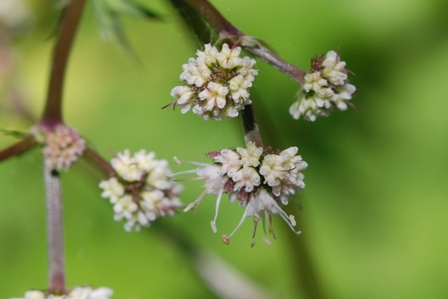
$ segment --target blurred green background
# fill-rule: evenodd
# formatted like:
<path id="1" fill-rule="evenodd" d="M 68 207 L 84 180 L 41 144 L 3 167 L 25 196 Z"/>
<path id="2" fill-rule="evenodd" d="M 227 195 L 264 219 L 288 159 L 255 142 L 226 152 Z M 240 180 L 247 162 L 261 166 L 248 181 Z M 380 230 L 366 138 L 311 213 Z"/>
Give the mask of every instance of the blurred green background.
<path id="1" fill-rule="evenodd" d="M 305 173 L 306 188 L 290 205 L 303 233 L 297 238 L 279 217 L 274 219 L 277 238 L 271 247 L 261 242 L 261 229 L 254 249 L 250 247 L 253 224 L 248 219 L 226 247 L 219 235 L 231 233 L 245 210 L 226 201 L 221 204 L 217 235 L 212 233 L 209 223 L 214 213 L 215 197 L 206 197 L 195 214 L 191 212 L 164 219 L 140 233 L 125 233 L 121 223 L 113 221 L 111 205 L 100 197 L 99 181 L 103 178 L 82 161 L 62 176 L 65 225 L 67 279 L 69 286 L 88 284 L 111 287 L 115 292 L 114 298 L 209 298 L 213 296 L 191 266 L 191 257 L 167 237 L 178 231 L 188 242 L 221 258 L 261 287 L 268 289 L 273 298 L 308 298 L 301 275 L 310 278 L 325 298 L 448 298 L 448 94 L 446 90 L 448 77 L 448 2 L 444 0 L 351 0 L 324 1 L 213 0 L 213 4 L 236 26 L 246 33 L 263 39 L 273 45 L 283 58 L 307 70 L 311 56 L 340 48 L 341 57 L 355 74 L 349 79 L 359 90 L 353 101 L 360 109 L 334 113 L 313 123 L 293 120 L 287 111 L 299 86 L 263 62 L 258 63 L 259 73 L 252 89 L 254 105 L 265 142 L 278 149 L 295 145 L 309 166 Z M 177 84 L 182 65 L 198 48 L 188 30 L 164 1 L 142 1 L 143 4 L 168 16 L 166 22 L 150 22 L 124 16 L 123 25 L 142 64 L 130 60 L 116 44 L 101 41 L 90 2 L 83 16 L 70 61 L 65 87 L 64 112 L 67 123 L 78 129 L 94 148 L 109 159 L 112 151 L 148 149 L 156 152 L 158 158 L 168 159 L 174 171 L 188 169 L 174 164 L 171 158 L 208 162 L 204 152 L 243 145 L 240 120 L 206 121 L 194 114 L 160 108 L 173 100 L 168 93 Z M 47 285 L 46 262 L 45 212 L 41 158 L 38 150 L 0 164 L 0 298 L 18 297 L 31 288 L 45 289 Z M 41 113 L 47 87 L 51 52 L 53 41 L 50 37 L 58 16 L 51 1 L 27 1 L 35 16 L 33 29 L 12 40 L 15 69 L 0 97 L 0 128 L 26 130 L 32 125 L 12 107 L 11 96 L 13 89 L 36 119 Z M 181 198 L 186 203 L 193 202 L 202 191 L 200 182 L 188 182 Z M 5 147 L 16 142 L 12 137 L 0 136 L 0 147 Z M 299 260 L 305 256 L 309 264 L 306 268 Z M 216 269 L 211 272 L 220 278 L 221 271 Z"/>

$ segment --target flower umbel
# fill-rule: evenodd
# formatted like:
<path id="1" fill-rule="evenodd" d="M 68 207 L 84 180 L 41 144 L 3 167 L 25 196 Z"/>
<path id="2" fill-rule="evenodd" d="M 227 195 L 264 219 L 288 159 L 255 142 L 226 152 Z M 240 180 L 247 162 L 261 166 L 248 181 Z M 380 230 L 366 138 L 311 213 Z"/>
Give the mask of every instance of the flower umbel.
<path id="1" fill-rule="evenodd" d="M 88 287 L 76 287 L 67 294 L 58 295 L 50 294 L 45 293 L 47 292 L 36 290 L 31 290 L 26 292 L 23 298 L 10 298 L 13 299 L 109 299 L 113 295 L 113 291 L 106 287 L 102 287 L 95 289 Z"/>
<path id="2" fill-rule="evenodd" d="M 244 109 L 245 105 L 251 104 L 250 95 L 248 90 L 252 85 L 254 78 L 259 72 L 253 68 L 255 60 L 248 57 L 241 58 L 241 47 L 237 46 L 230 49 L 227 44 L 223 44 L 220 52 L 216 47 L 206 44 L 203 51 L 196 51 L 197 58 L 190 58 L 187 64 L 183 64 L 183 71 L 179 78 L 184 84 L 176 87 L 172 89 L 171 94 L 177 100 L 172 103 L 173 107 L 181 106 L 181 112 L 185 113 L 191 109 L 196 114 L 201 115 L 205 120 L 212 118 L 216 120 L 220 120 L 226 117 L 234 117 L 238 116 L 238 111 Z"/>
<path id="3" fill-rule="evenodd" d="M 296 96 L 297 99 L 290 108 L 289 112 L 295 119 L 299 119 L 302 115 L 305 120 L 311 121 L 315 121 L 317 116 L 328 116 L 331 110 L 346 110 L 348 102 L 352 97 L 356 90 L 355 86 L 348 83 L 347 74 L 349 72 L 345 67 L 346 63 L 340 60 L 339 54 L 334 51 L 329 51 L 326 55 L 318 56 L 312 60 L 310 71 L 304 77 L 304 83 L 301 89 Z"/>
<path id="4" fill-rule="evenodd" d="M 86 148 L 85 140 L 80 137 L 77 131 L 63 124 L 61 124 L 50 130 L 44 127 L 35 127 L 32 132 L 38 142 L 44 143 L 43 151 L 45 162 L 51 169 L 59 171 L 64 170 L 68 170 L 71 165 L 78 160 Z"/>
<path id="5" fill-rule="evenodd" d="M 184 211 L 187 211 L 199 203 L 206 194 L 217 195 L 215 218 L 211 222 L 212 229 L 216 233 L 216 223 L 220 202 L 223 194 L 228 194 L 231 202 L 239 201 L 241 206 L 245 207 L 245 211 L 240 222 L 230 236 L 222 235 L 224 243 L 229 244 L 230 237 L 234 234 L 244 221 L 246 217 L 254 217 L 254 231 L 252 246 L 255 242 L 255 234 L 258 222 L 262 220 L 264 229 L 264 224 L 267 220 L 270 232 L 275 236 L 272 226 L 272 216 L 278 213 L 296 234 L 300 234 L 294 230 L 295 222 L 294 217 L 285 213 L 280 206 L 288 204 L 293 194 L 305 187 L 302 171 L 307 167 L 307 163 L 303 161 L 301 156 L 297 155 L 298 147 L 291 147 L 282 151 L 258 147 L 250 141 L 245 149 L 240 147 L 235 150 L 226 149 L 206 154 L 215 161 L 211 164 L 192 162 L 188 163 L 200 166 L 196 169 L 175 174 L 194 173 L 205 182 L 204 186 L 205 190 L 198 199 L 189 205 Z M 270 243 L 265 236 L 265 242 Z"/>
<path id="6" fill-rule="evenodd" d="M 157 219 L 168 215 L 172 217 L 175 213 L 175 208 L 183 206 L 177 196 L 182 191 L 182 186 L 175 184 L 171 178 L 171 173 L 166 160 L 161 160 L 155 159 L 155 153 L 142 150 L 136 153 L 131 157 L 129 150 L 125 150 L 123 153 L 119 153 L 111 160 L 111 164 L 116 173 L 116 177 L 112 177 L 107 180 L 103 180 L 99 185 L 103 190 L 101 196 L 109 199 L 115 213 L 114 218 L 116 221 L 125 220 L 124 228 L 127 232 L 133 230 L 139 231 L 141 226 L 145 227 L 149 227 L 151 222 Z"/>

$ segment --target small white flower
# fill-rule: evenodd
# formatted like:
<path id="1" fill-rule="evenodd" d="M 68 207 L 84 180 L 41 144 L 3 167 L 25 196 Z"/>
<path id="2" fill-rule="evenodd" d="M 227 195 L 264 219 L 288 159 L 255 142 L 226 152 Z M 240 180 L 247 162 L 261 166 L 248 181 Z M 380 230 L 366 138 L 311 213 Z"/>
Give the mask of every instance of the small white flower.
<path id="1" fill-rule="evenodd" d="M 112 177 L 99 183 L 99 187 L 103 189 L 101 196 L 104 198 L 108 198 L 113 205 L 113 209 L 115 213 L 114 218 L 116 221 L 125 220 L 124 227 L 126 231 L 130 231 L 134 230 L 139 231 L 141 227 L 149 227 L 151 222 L 157 219 L 168 215 L 173 217 L 176 208 L 184 206 L 177 197 L 182 190 L 182 186 L 174 184 L 171 178 L 171 173 L 166 160 L 157 160 L 153 152 L 148 153 L 144 150 L 139 150 L 132 157 L 129 150 L 126 150 L 122 153 L 118 153 L 116 157 L 111 160 L 111 164 L 118 177 Z"/>
<path id="2" fill-rule="evenodd" d="M 104 190 L 101 195 L 104 198 L 109 198 L 111 203 L 113 204 L 117 203 L 118 199 L 122 196 L 124 195 L 124 188 L 122 184 L 118 182 L 117 178 L 110 178 L 110 179 L 106 181 L 102 181 L 99 186 Z"/>
<path id="3" fill-rule="evenodd" d="M 0 23 L 4 24 L 11 28 L 16 28 L 21 26 L 27 22 L 29 22 L 33 17 L 31 12 L 27 6 L 26 2 L 22 0 L 2 0 L 0 3 Z"/>
<path id="4" fill-rule="evenodd" d="M 223 44 L 220 52 L 216 47 L 206 44 L 203 51 L 196 51 L 197 58 L 190 58 L 187 64 L 183 64 L 183 71 L 179 78 L 185 84 L 172 89 L 171 94 L 177 100 L 172 103 L 173 107 L 181 106 L 181 112 L 185 113 L 191 109 L 194 113 L 200 115 L 206 120 L 210 118 L 218 120 L 228 117 L 232 118 L 238 116 L 238 111 L 244 109 L 244 106 L 251 104 L 249 90 L 255 77 L 259 72 L 252 67 L 256 64 L 255 60 L 248 57 L 241 58 L 241 47 L 230 48 L 227 44 Z"/>
<path id="5" fill-rule="evenodd" d="M 138 207 L 137 205 L 133 200 L 132 196 L 128 195 L 126 195 L 121 197 L 113 207 L 114 213 L 115 211 L 115 215 L 114 217 L 116 221 L 118 221 L 124 218 L 127 219 L 131 219 L 134 212 L 138 211 Z"/>
<path id="6" fill-rule="evenodd" d="M 126 150 L 122 153 L 118 153 L 116 158 L 111 159 L 111 164 L 114 169 L 120 177 L 129 182 L 139 181 L 143 174 L 145 170 L 138 166 L 138 162 L 136 158 L 131 158 L 129 150 Z"/>
<path id="7" fill-rule="evenodd" d="M 321 77 L 321 73 L 319 71 L 315 71 L 317 72 L 310 73 L 304 76 L 304 82 L 303 89 L 307 92 L 311 91 L 309 90 L 315 90 L 313 91 L 317 92 L 323 87 L 328 85 L 327 80 L 326 80 Z"/>
<path id="8" fill-rule="evenodd" d="M 101 287 L 96 289 L 89 287 L 76 287 L 67 294 L 63 295 L 58 295 L 50 294 L 46 295 L 44 291 L 32 290 L 26 292 L 24 298 L 10 298 L 13 299 L 109 299 L 113 295 L 113 291 L 109 288 L 105 287 Z"/>
<path id="9" fill-rule="evenodd" d="M 329 51 L 326 55 L 326 59 L 321 63 L 324 68 L 322 71 L 323 76 L 327 78 L 332 84 L 337 85 L 344 85 L 344 82 L 347 78 L 347 74 L 345 68 L 346 63 L 339 60 L 339 55 L 334 51 Z"/>
<path id="10" fill-rule="evenodd" d="M 260 157 L 263 152 L 263 148 L 259 147 L 255 147 L 257 146 L 252 142 L 248 142 L 247 147 L 247 149 L 240 147 L 237 148 L 237 151 L 241 158 L 241 162 L 246 166 L 250 166 L 257 167 L 260 163 L 259 158 L 260 160 Z"/>
<path id="11" fill-rule="evenodd" d="M 193 89 L 189 86 L 177 86 L 172 89 L 171 94 L 172 97 L 178 98 L 178 99 L 175 104 L 181 106 L 181 112 L 184 114 L 189 111 L 195 99 L 194 95 L 195 93 Z"/>
<path id="12" fill-rule="evenodd" d="M 304 82 L 302 90 L 296 95 L 296 100 L 292 105 L 289 110 L 294 119 L 298 119 L 303 116 L 304 120 L 313 121 L 319 116 L 328 116 L 331 110 L 346 110 L 348 101 L 351 99 L 356 89 L 353 85 L 348 84 L 347 73 L 348 72 L 345 68 L 346 63 L 340 60 L 339 54 L 334 51 L 330 51 L 324 56 L 316 57 L 312 63 L 312 67 L 309 73 L 304 76 Z"/>
<path id="13" fill-rule="evenodd" d="M 229 237 L 223 235 L 223 241 L 228 245 L 229 239 L 240 226 L 246 217 L 254 217 L 255 222 L 254 233 L 259 221 L 268 221 L 271 233 L 274 234 L 272 230 L 271 215 L 279 214 L 294 231 L 295 221 L 280 208 L 280 204 L 286 205 L 293 194 L 305 187 L 302 171 L 307 167 L 307 163 L 302 160 L 301 156 L 296 155 L 298 151 L 297 147 L 291 147 L 280 152 L 274 151 L 270 148 L 265 149 L 258 147 L 253 143 L 249 142 L 247 148 L 237 148 L 237 150 L 226 149 L 206 154 L 215 160 L 212 164 L 192 162 L 189 163 L 200 166 L 195 170 L 181 172 L 173 175 L 177 175 L 195 172 L 198 178 L 204 180 L 204 192 L 183 211 L 187 211 L 198 205 L 206 194 L 217 195 L 215 216 L 211 223 L 212 229 L 216 233 L 216 223 L 221 199 L 223 194 L 228 194 L 231 202 L 238 201 L 246 210 L 241 221 Z"/>

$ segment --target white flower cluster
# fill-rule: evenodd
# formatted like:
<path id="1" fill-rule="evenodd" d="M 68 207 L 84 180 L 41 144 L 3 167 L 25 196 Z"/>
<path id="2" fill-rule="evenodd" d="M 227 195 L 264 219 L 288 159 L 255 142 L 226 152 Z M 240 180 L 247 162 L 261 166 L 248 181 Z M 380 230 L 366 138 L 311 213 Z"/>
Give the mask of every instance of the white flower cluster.
<path id="1" fill-rule="evenodd" d="M 0 26 L 4 24 L 11 28 L 16 28 L 22 25 L 27 21 L 29 21 L 32 17 L 31 11 L 29 9 L 26 2 L 22 0 L 2 0 L 0 3 Z"/>
<path id="2" fill-rule="evenodd" d="M 291 228 L 294 232 L 295 221 L 292 215 L 288 216 L 281 208 L 280 204 L 287 205 L 294 193 L 305 187 L 302 171 L 307 167 L 307 163 L 299 156 L 297 147 L 291 147 L 282 151 L 274 151 L 270 148 L 257 147 L 254 143 L 249 142 L 247 148 L 240 147 L 235 150 L 225 149 L 207 154 L 214 159 L 214 164 L 198 163 L 192 163 L 201 166 L 194 170 L 178 173 L 179 174 L 195 172 L 197 176 L 205 181 L 204 186 L 205 190 L 199 198 L 185 209 L 185 212 L 198 204 L 206 194 L 217 195 L 216 211 L 214 219 L 211 223 L 212 229 L 216 233 L 216 222 L 220 202 L 223 194 L 229 194 L 231 202 L 239 201 L 242 206 L 246 208 L 241 221 L 229 237 L 222 235 L 223 240 L 227 245 L 230 238 L 242 224 L 245 218 L 253 216 L 255 221 L 254 236 L 258 221 L 268 220 L 270 229 L 272 234 L 271 215 L 279 214 Z"/>
<path id="3" fill-rule="evenodd" d="M 61 124 L 50 130 L 43 127 L 35 127 L 32 132 L 38 142 L 44 143 L 43 153 L 44 155 L 46 165 L 50 168 L 57 171 L 66 170 L 75 162 L 76 162 L 86 149 L 85 140 L 81 138 L 76 130 L 68 127 L 65 125 Z"/>
<path id="4" fill-rule="evenodd" d="M 23 298 L 10 298 L 13 299 L 109 299 L 113 295 L 113 291 L 106 287 L 102 287 L 95 289 L 88 287 L 76 287 L 71 290 L 69 294 L 61 295 L 46 294 L 45 292 L 37 290 L 31 290 L 26 292 Z"/>
<path id="5" fill-rule="evenodd" d="M 171 95 L 178 100 L 172 103 L 174 107 L 181 106 L 181 112 L 185 113 L 191 109 L 196 114 L 201 115 L 205 120 L 212 118 L 216 120 L 220 120 L 226 117 L 234 117 L 238 116 L 238 111 L 244 109 L 244 106 L 251 103 L 250 96 L 248 89 L 251 87 L 255 77 L 259 72 L 253 68 L 255 60 L 248 57 L 241 58 L 241 47 L 237 46 L 230 49 L 227 44 L 223 44 L 220 52 L 216 47 L 206 44 L 204 51 L 196 51 L 197 58 L 190 58 L 187 64 L 183 64 L 183 71 L 179 78 L 186 84 L 172 88 Z"/>
<path id="6" fill-rule="evenodd" d="M 329 51 L 326 55 L 318 57 L 312 62 L 311 71 L 304 76 L 304 82 L 302 90 L 298 93 L 296 102 L 294 102 L 289 111 L 294 119 L 298 119 L 302 116 L 309 121 L 315 121 L 317 116 L 328 116 L 331 110 L 347 110 L 347 103 L 352 97 L 356 90 L 355 85 L 348 84 L 347 73 L 348 72 L 345 68 L 346 63 L 340 60 L 339 54 L 334 51 Z"/>
<path id="7" fill-rule="evenodd" d="M 151 222 L 157 219 L 168 215 L 172 216 L 176 213 L 175 208 L 183 206 L 177 196 L 182 190 L 182 186 L 175 184 L 171 178 L 171 173 L 166 160 L 157 160 L 153 152 L 148 153 L 144 150 L 137 151 L 132 158 L 128 149 L 122 153 L 118 153 L 116 157 L 111 160 L 111 164 L 115 171 L 117 176 L 101 182 L 99 185 L 103 190 L 101 196 L 109 199 L 115 213 L 114 218 L 117 221 L 125 219 L 124 227 L 127 232 L 133 230 L 139 231 L 141 226 L 145 227 L 149 227 Z"/>

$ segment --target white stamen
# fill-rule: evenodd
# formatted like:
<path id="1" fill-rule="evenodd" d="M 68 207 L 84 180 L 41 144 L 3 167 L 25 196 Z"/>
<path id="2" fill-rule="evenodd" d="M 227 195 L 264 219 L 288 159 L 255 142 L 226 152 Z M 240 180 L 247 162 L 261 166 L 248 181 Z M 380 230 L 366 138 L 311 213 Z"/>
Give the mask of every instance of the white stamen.
<path id="1" fill-rule="evenodd" d="M 295 226 L 296 226 L 296 223 L 294 215 L 289 215 L 289 219 L 292 225 Z"/>
<path id="2" fill-rule="evenodd" d="M 262 240 L 267 244 L 269 245 L 273 245 L 272 244 L 266 236 L 263 236 Z"/>
<path id="3" fill-rule="evenodd" d="M 183 211 L 186 212 L 190 210 L 190 209 L 196 205 L 196 207 L 198 206 L 203 198 L 207 193 L 207 190 L 205 190 L 196 200 L 188 205 Z"/>
<path id="4" fill-rule="evenodd" d="M 182 165 L 181 164 L 181 161 L 175 156 L 174 155 L 173 159 L 178 166 Z"/>
<path id="5" fill-rule="evenodd" d="M 229 240 L 236 231 L 237 231 L 244 221 L 247 216 L 247 207 L 240 221 L 237 226 L 234 230 L 229 236 L 228 238 Z"/>
<path id="6" fill-rule="evenodd" d="M 216 233 L 217 231 L 217 229 L 215 221 L 212 220 L 211 223 L 210 222 L 213 232 Z"/>
<path id="7" fill-rule="evenodd" d="M 215 234 L 217 232 L 216 223 L 216 222 L 218 215 L 219 207 L 223 192 L 223 189 L 221 189 L 218 195 L 217 202 L 216 200 L 215 215 L 214 220 L 212 222 L 212 228 Z"/>
<path id="8" fill-rule="evenodd" d="M 295 220 L 293 216 L 294 224 L 292 224 L 290 217 L 284 212 L 278 204 L 274 201 L 273 204 L 279 211 L 279 213 L 282 218 L 290 227 L 296 234 L 297 232 L 294 228 L 295 224 Z"/>
<path id="9" fill-rule="evenodd" d="M 195 169 L 191 170 L 188 170 L 175 173 L 169 174 L 168 177 L 173 177 L 179 175 L 193 173 L 197 172 L 196 171 Z"/>

